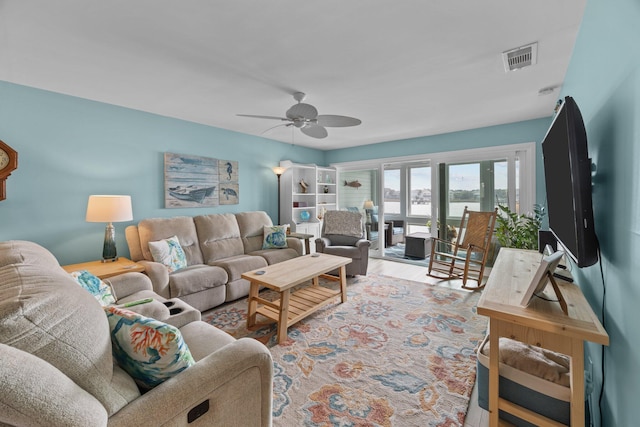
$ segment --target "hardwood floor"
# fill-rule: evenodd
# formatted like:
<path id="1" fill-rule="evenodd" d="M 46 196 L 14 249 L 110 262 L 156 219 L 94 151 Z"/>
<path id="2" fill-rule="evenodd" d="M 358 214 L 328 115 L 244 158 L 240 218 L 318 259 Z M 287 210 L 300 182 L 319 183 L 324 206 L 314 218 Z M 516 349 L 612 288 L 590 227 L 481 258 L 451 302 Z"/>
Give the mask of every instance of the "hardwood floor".
<path id="1" fill-rule="evenodd" d="M 424 267 L 402 262 L 384 260 L 379 258 L 369 258 L 368 273 L 373 273 L 425 283 L 430 283 L 462 290 L 460 280 L 443 281 L 427 276 L 427 269 Z M 471 396 L 470 403 L 463 427 L 487 427 L 489 424 L 489 415 L 487 411 L 479 407 L 477 403 L 477 385 L 476 385 Z"/>

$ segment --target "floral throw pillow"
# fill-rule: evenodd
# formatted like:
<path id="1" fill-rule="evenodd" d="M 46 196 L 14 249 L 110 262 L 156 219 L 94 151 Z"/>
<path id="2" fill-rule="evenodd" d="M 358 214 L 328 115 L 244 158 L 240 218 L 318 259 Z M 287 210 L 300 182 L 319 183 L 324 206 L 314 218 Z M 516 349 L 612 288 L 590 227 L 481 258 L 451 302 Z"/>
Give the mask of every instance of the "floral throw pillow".
<path id="1" fill-rule="evenodd" d="M 186 267 L 187 263 L 185 254 L 180 244 L 177 235 L 167 239 L 148 243 L 154 261 L 164 264 L 170 273 Z"/>
<path id="2" fill-rule="evenodd" d="M 69 273 L 74 279 L 74 280 L 86 290 L 93 295 L 102 306 L 106 306 L 110 304 L 114 304 L 116 301 L 110 286 L 100 279 L 91 273 L 85 270 L 80 270 Z"/>
<path id="3" fill-rule="evenodd" d="M 110 325 L 113 355 L 119 366 L 127 372 L 142 389 L 150 389 L 165 381 L 196 363 L 183 339 L 179 330 L 175 327 L 151 318 L 146 317 L 128 310 L 112 306 L 104 308 Z"/>
<path id="4" fill-rule="evenodd" d="M 290 224 L 283 224 L 285 225 L 264 226 L 263 232 L 264 236 L 262 249 L 287 248 L 286 231 Z"/>

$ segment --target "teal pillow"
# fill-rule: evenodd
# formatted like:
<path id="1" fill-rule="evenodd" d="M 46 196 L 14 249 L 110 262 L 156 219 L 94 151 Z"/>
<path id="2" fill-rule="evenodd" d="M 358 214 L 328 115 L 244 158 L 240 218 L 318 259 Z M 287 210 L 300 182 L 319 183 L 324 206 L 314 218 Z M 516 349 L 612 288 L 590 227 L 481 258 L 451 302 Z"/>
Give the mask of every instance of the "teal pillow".
<path id="1" fill-rule="evenodd" d="M 104 308 L 108 319 L 111 332 L 112 350 L 118 365 L 130 375 L 142 389 L 150 389 L 172 377 L 196 363 L 191 354 L 179 331 L 176 327 L 122 308 L 112 306 Z"/>
<path id="2" fill-rule="evenodd" d="M 74 280 L 86 290 L 93 295 L 102 306 L 106 306 L 110 304 L 114 304 L 116 301 L 110 286 L 94 275 L 86 270 L 80 270 L 69 273 L 74 279 Z"/>
<path id="3" fill-rule="evenodd" d="M 263 233 L 264 236 L 262 249 L 287 248 L 286 231 L 290 224 L 283 224 L 285 225 L 268 226 L 264 226 Z"/>
<path id="4" fill-rule="evenodd" d="M 177 235 L 170 238 L 158 241 L 148 243 L 150 251 L 154 261 L 165 265 L 170 273 L 181 269 L 187 267 L 187 262 L 185 253 L 180 244 Z"/>

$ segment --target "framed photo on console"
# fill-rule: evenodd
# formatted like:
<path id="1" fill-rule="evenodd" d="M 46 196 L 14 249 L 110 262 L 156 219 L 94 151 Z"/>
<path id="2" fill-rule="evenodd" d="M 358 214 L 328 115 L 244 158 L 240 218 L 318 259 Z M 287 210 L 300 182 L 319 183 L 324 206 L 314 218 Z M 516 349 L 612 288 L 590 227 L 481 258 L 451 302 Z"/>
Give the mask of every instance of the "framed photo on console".
<path id="1" fill-rule="evenodd" d="M 524 294 L 520 305 L 524 307 L 528 306 L 535 294 L 543 292 L 549 280 L 551 282 L 559 302 L 566 315 L 567 313 L 567 306 L 554 279 L 553 273 L 562 259 L 564 253 L 561 251 L 556 251 L 556 252 L 548 256 L 543 257 L 537 270 L 529 286 Z"/>

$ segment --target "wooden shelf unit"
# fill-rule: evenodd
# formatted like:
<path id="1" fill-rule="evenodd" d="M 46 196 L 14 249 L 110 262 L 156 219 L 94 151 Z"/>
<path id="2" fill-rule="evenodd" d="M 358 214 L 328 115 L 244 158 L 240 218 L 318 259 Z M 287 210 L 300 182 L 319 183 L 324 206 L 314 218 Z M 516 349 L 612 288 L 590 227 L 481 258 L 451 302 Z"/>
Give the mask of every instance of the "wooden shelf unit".
<path id="1" fill-rule="evenodd" d="M 568 314 L 564 313 L 559 303 L 555 301 L 555 294 L 549 284 L 544 292 L 547 299 L 534 298 L 527 307 L 520 306 L 521 297 L 531 282 L 543 256 L 536 251 L 501 248 L 477 307 L 478 314 L 489 317 L 490 352 L 489 359 L 489 406 L 490 426 L 499 426 L 499 410 L 508 412 L 535 425 L 550 426 L 558 423 L 499 397 L 499 337 L 506 337 L 543 348 L 562 353 L 570 357 L 571 384 L 571 425 L 583 427 L 585 422 L 584 407 L 584 340 L 604 345 L 608 345 L 609 337 L 578 286 L 562 280 L 556 280 L 561 292 L 568 305 Z"/>
<path id="2" fill-rule="evenodd" d="M 311 286 L 295 291 L 290 295 L 287 319 L 287 328 L 321 308 L 334 302 L 335 299 L 341 296 L 341 290 L 333 290 L 320 286 Z M 257 308 L 256 312 L 278 323 L 280 313 L 280 300 L 272 301 L 268 301 L 258 297 L 256 301 L 264 305 Z M 331 276 L 334 280 L 336 277 Z"/>

